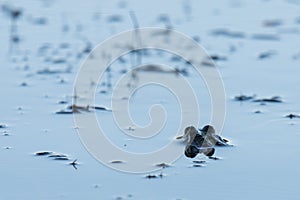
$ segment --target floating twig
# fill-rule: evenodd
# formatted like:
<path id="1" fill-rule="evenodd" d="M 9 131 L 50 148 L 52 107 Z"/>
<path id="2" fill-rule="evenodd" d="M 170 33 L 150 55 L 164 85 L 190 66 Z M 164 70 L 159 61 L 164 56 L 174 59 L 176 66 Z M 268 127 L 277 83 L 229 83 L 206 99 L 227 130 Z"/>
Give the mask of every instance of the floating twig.
<path id="1" fill-rule="evenodd" d="M 72 165 L 75 170 L 77 170 L 77 164 L 78 166 L 77 159 L 76 159 L 72 162 L 68 164 Z"/>

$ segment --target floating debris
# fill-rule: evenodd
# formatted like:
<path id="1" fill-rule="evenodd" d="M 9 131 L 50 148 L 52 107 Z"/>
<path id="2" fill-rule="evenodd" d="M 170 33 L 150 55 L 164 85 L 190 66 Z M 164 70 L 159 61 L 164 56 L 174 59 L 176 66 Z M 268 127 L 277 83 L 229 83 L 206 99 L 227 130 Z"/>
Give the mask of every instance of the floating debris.
<path id="1" fill-rule="evenodd" d="M 293 113 L 287 115 L 284 117 L 291 119 L 296 118 L 300 118 L 300 115 L 296 114 L 291 114 Z"/>
<path id="2" fill-rule="evenodd" d="M 246 101 L 254 99 L 256 95 L 249 96 L 247 95 L 237 95 L 239 96 L 235 96 L 234 99 L 236 101 Z"/>
<path id="3" fill-rule="evenodd" d="M 68 105 L 67 110 L 61 110 L 54 113 L 57 114 L 72 114 L 81 113 L 81 111 L 90 112 L 89 108 L 91 107 L 89 105 L 85 106 L 78 106 L 74 104 L 69 106 Z"/>
<path id="4" fill-rule="evenodd" d="M 175 69 L 164 68 L 158 65 L 149 64 L 147 65 L 146 65 L 141 68 L 138 68 L 134 70 L 136 71 L 151 72 L 166 73 L 172 73 L 176 74 L 179 72 Z"/>
<path id="5" fill-rule="evenodd" d="M 171 21 L 171 20 L 168 14 L 162 14 L 158 16 L 158 21 L 161 22 L 165 25 L 165 28 L 170 29 L 174 28 L 173 27 Z"/>
<path id="6" fill-rule="evenodd" d="M 199 164 L 193 164 L 192 167 L 199 168 L 199 167 L 203 167 L 203 165 Z"/>
<path id="7" fill-rule="evenodd" d="M 53 59 L 51 62 L 54 64 L 63 64 L 67 62 L 67 60 L 63 58 L 56 58 L 58 59 Z"/>
<path id="8" fill-rule="evenodd" d="M 101 187 L 101 186 L 97 184 L 92 187 L 96 189 Z"/>
<path id="9" fill-rule="evenodd" d="M 70 43 L 63 42 L 65 43 L 61 43 L 59 46 L 59 48 L 64 49 L 70 48 L 71 47 Z"/>
<path id="10" fill-rule="evenodd" d="M 122 22 L 123 21 L 123 17 L 120 15 L 115 14 L 117 15 L 112 15 L 107 18 L 107 22 L 111 23 L 114 22 Z"/>
<path id="11" fill-rule="evenodd" d="M 170 61 L 174 62 L 178 62 L 182 61 L 182 58 L 176 55 L 172 55 L 170 59 Z"/>
<path id="12" fill-rule="evenodd" d="M 160 164 L 156 164 L 155 166 L 165 168 L 172 166 L 171 165 L 164 163 L 158 163 Z"/>
<path id="13" fill-rule="evenodd" d="M 55 112 L 55 114 L 73 114 L 73 111 L 69 111 L 62 110 Z"/>
<path id="14" fill-rule="evenodd" d="M 57 103 L 59 104 L 67 104 L 68 102 L 69 101 L 62 100 Z"/>
<path id="15" fill-rule="evenodd" d="M 66 158 L 67 156 L 68 155 L 60 154 L 51 154 L 53 155 L 49 155 L 48 157 L 53 158 Z"/>
<path id="16" fill-rule="evenodd" d="M 206 161 L 202 160 L 194 160 L 193 163 L 200 164 L 206 163 Z"/>
<path id="17" fill-rule="evenodd" d="M 58 74 L 63 73 L 69 73 L 70 71 L 69 69 L 63 70 L 53 69 L 47 68 L 43 68 L 45 69 L 39 70 L 38 69 L 37 74 L 42 75 Z"/>
<path id="18" fill-rule="evenodd" d="M 130 131 L 135 131 L 136 127 L 132 126 L 127 127 L 125 130 Z"/>
<path id="19" fill-rule="evenodd" d="M 69 160 L 69 158 L 65 157 L 55 157 L 54 160 L 61 160 L 62 161 Z"/>
<path id="20" fill-rule="evenodd" d="M 74 169 L 77 170 L 77 164 L 78 166 L 77 159 L 76 159 L 72 162 L 68 164 L 72 166 L 73 166 Z"/>
<path id="21" fill-rule="evenodd" d="M 162 178 L 165 176 L 161 173 L 157 175 L 153 174 L 150 174 L 145 177 L 145 178 L 149 179 L 153 179 Z"/>
<path id="22" fill-rule="evenodd" d="M 270 19 L 272 20 L 267 20 L 263 21 L 262 25 L 265 27 L 277 27 L 282 25 L 283 24 L 282 20 L 278 19 Z"/>
<path id="23" fill-rule="evenodd" d="M 261 53 L 258 55 L 258 59 L 260 59 L 260 60 L 272 57 L 274 55 L 276 55 L 276 51 L 272 50 L 268 51 L 266 51 Z"/>
<path id="24" fill-rule="evenodd" d="M 227 59 L 227 57 L 218 55 L 211 55 L 210 58 L 215 61 L 226 61 Z"/>
<path id="25" fill-rule="evenodd" d="M 200 37 L 196 35 L 197 36 L 193 36 L 192 39 L 196 41 L 198 43 L 202 42 L 201 41 Z"/>
<path id="26" fill-rule="evenodd" d="M 222 29 L 218 29 L 211 31 L 211 35 L 216 36 L 223 36 L 233 38 L 244 38 L 246 37 L 244 33 L 239 31 L 233 31 L 226 29 L 220 28 Z"/>
<path id="27" fill-rule="evenodd" d="M 0 124 L 0 129 L 6 128 L 8 127 L 4 124 Z"/>
<path id="28" fill-rule="evenodd" d="M 90 108 L 97 110 L 109 111 L 113 111 L 111 109 L 101 106 L 90 106 Z"/>
<path id="29" fill-rule="evenodd" d="M 220 158 L 211 156 L 210 155 L 209 159 L 216 160 L 220 160 Z"/>
<path id="30" fill-rule="evenodd" d="M 256 99 L 252 101 L 254 102 L 268 103 L 266 102 L 270 103 L 281 103 L 283 102 L 281 98 L 282 97 L 276 96 L 272 96 L 274 97 L 268 98 Z"/>
<path id="31" fill-rule="evenodd" d="M 43 17 L 37 17 L 33 18 L 29 21 L 32 21 L 30 22 L 36 25 L 46 25 L 48 22 L 47 18 Z"/>
<path id="32" fill-rule="evenodd" d="M 73 113 L 80 113 L 80 111 L 90 112 L 89 111 L 90 106 L 89 105 L 85 106 L 79 106 L 75 104 L 68 106 L 67 109 L 72 110 Z"/>
<path id="33" fill-rule="evenodd" d="M 50 155 L 54 152 L 48 151 L 42 151 L 40 152 L 36 152 L 35 155 L 38 156 L 43 156 Z"/>
<path id="34" fill-rule="evenodd" d="M 70 160 L 67 156 L 67 155 L 59 153 L 55 153 L 50 151 L 43 151 L 39 152 L 36 152 L 35 155 L 38 156 L 47 156 L 47 158 L 52 158 L 53 160 L 60 161 L 65 161 Z M 75 162 L 74 166 L 75 165 L 77 165 L 76 160 L 71 163 Z"/>
<path id="35" fill-rule="evenodd" d="M 280 39 L 281 38 L 277 35 L 273 34 L 253 34 L 252 37 L 252 39 L 259 40 L 274 41 L 279 41 Z"/>
<path id="36" fill-rule="evenodd" d="M 245 95 L 241 95 L 234 97 L 234 100 L 237 101 L 247 101 L 252 100 L 252 102 L 259 102 L 263 104 L 266 103 L 270 102 L 271 103 L 282 103 L 283 101 L 280 96 L 275 96 L 268 98 L 266 98 L 256 99 L 256 95 L 249 96 Z"/>
<path id="37" fill-rule="evenodd" d="M 22 9 L 18 8 L 9 7 L 8 5 L 2 5 L 2 9 L 5 13 L 11 17 L 11 19 L 15 20 L 19 18 L 22 14 Z"/>
<path id="38" fill-rule="evenodd" d="M 3 132 L 2 136 L 9 136 L 11 135 L 7 132 Z"/>
<path id="39" fill-rule="evenodd" d="M 23 82 L 19 85 L 22 87 L 25 87 L 29 85 L 25 82 Z"/>
<path id="40" fill-rule="evenodd" d="M 203 62 L 202 60 L 201 65 L 209 67 L 214 67 L 215 66 L 213 62 L 208 60 L 204 61 Z"/>
<path id="41" fill-rule="evenodd" d="M 119 160 L 115 160 L 110 162 L 112 164 L 120 164 L 125 162 L 120 160 Z"/>

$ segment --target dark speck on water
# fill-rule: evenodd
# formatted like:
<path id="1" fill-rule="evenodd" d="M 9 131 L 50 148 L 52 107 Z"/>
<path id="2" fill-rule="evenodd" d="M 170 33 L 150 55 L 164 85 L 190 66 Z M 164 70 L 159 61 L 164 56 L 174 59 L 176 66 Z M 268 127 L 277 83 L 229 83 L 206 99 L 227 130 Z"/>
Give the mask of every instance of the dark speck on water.
<path id="1" fill-rule="evenodd" d="M 214 55 L 212 55 L 210 56 L 212 60 L 217 61 L 225 61 L 228 59 L 224 56 Z"/>
<path id="2" fill-rule="evenodd" d="M 261 53 L 258 55 L 258 59 L 262 60 L 263 59 L 269 58 L 276 54 L 276 51 L 272 50 L 268 51 L 266 51 Z"/>
<path id="3" fill-rule="evenodd" d="M 300 24 L 300 17 L 298 17 L 295 19 L 295 23 Z"/>
<path id="4" fill-rule="evenodd" d="M 25 87 L 29 85 L 25 82 L 23 82 L 19 85 L 22 87 Z"/>
<path id="5" fill-rule="evenodd" d="M 293 55 L 292 58 L 292 59 L 297 60 L 300 58 L 300 53 L 297 53 Z"/>
<path id="6" fill-rule="evenodd" d="M 32 21 L 33 24 L 40 25 L 46 25 L 48 21 L 47 18 L 43 17 L 36 17 L 38 18 L 33 18 Z"/>
<path id="7" fill-rule="evenodd" d="M 35 155 L 40 156 L 50 155 L 54 152 L 46 151 L 42 151 L 40 152 L 36 152 Z"/>
<path id="8" fill-rule="evenodd" d="M 236 101 L 246 101 L 251 100 L 255 98 L 255 95 L 250 96 L 244 95 L 238 95 L 240 96 L 235 96 L 234 99 Z"/>
<path id="9" fill-rule="evenodd" d="M 217 30 L 213 30 L 211 33 L 211 35 L 216 36 L 223 36 L 233 38 L 245 38 L 245 34 L 243 32 L 237 31 L 233 31 L 226 29 L 215 29 Z"/>
<path id="10" fill-rule="evenodd" d="M 209 67 L 214 67 L 214 63 L 210 61 L 206 60 L 208 61 L 203 61 L 202 60 L 201 65 Z"/>
<path id="11" fill-rule="evenodd" d="M 107 21 L 111 23 L 114 22 L 121 22 L 123 19 L 124 18 L 120 15 L 112 15 L 108 17 Z"/>
<path id="12" fill-rule="evenodd" d="M 68 102 L 64 100 L 62 100 L 57 103 L 61 104 L 67 104 Z"/>
<path id="13" fill-rule="evenodd" d="M 216 157 L 214 157 L 210 156 L 209 159 L 216 160 L 220 160 L 220 158 Z"/>
<path id="14" fill-rule="evenodd" d="M 52 63 L 55 64 L 60 64 L 68 62 L 65 60 L 67 59 L 61 58 L 56 59 L 52 60 Z"/>
<path id="15" fill-rule="evenodd" d="M 2 5 L 2 10 L 6 13 L 13 19 L 14 19 L 14 20 L 19 18 L 22 14 L 22 10 L 18 8 L 14 8 L 10 7 L 7 5 Z"/>
<path id="16" fill-rule="evenodd" d="M 5 133 L 4 131 L 3 136 L 10 136 L 10 134 L 6 132 Z"/>
<path id="17" fill-rule="evenodd" d="M 283 22 L 279 19 L 273 19 L 271 20 L 267 20 L 263 21 L 263 26 L 266 27 L 277 27 L 283 24 Z"/>
<path id="18" fill-rule="evenodd" d="M 0 124 L 0 128 L 3 129 L 1 128 L 6 128 L 7 126 L 3 124 Z"/>
<path id="19" fill-rule="evenodd" d="M 300 118 L 300 115 L 294 114 L 292 114 L 292 113 L 287 115 L 284 117 L 291 119 L 296 118 Z"/>
<path id="20" fill-rule="evenodd" d="M 273 34 L 253 34 L 252 37 L 252 39 L 259 40 L 275 41 L 281 40 L 279 39 L 281 38 L 277 35 Z"/>
<path id="21" fill-rule="evenodd" d="M 120 164 L 125 162 L 120 160 L 119 160 L 115 160 L 110 162 L 112 164 Z"/>
<path id="22" fill-rule="evenodd" d="M 59 46 L 59 48 L 64 49 L 70 48 L 71 44 L 70 46 L 70 43 L 61 43 Z"/>
<path id="23" fill-rule="evenodd" d="M 181 57 L 174 55 L 172 56 L 171 56 L 170 60 L 173 62 L 179 62 L 183 59 Z"/>
<path id="24" fill-rule="evenodd" d="M 171 166 L 171 165 L 164 163 L 160 163 L 155 165 L 158 167 L 166 168 Z"/>

